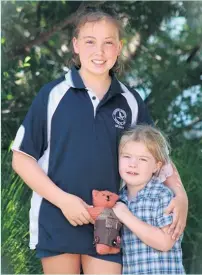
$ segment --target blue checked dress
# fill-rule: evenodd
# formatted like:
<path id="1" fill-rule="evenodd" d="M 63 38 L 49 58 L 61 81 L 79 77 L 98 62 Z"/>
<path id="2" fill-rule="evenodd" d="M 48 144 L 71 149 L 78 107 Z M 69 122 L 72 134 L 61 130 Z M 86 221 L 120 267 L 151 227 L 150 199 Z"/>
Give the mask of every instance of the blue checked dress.
<path id="1" fill-rule="evenodd" d="M 123 252 L 123 274 L 185 274 L 182 262 L 182 252 L 181 247 L 182 235 L 181 237 L 168 252 L 163 252 L 155 249 L 145 244 L 133 233 L 124 225 L 123 230 L 122 244 Z M 166 226 L 172 223 L 172 215 L 168 215 L 164 214 L 164 210 L 168 205 L 174 196 L 171 190 L 165 186 L 154 177 L 143 189 L 139 191 L 136 197 L 129 201 L 127 195 L 127 188 L 125 185 L 120 192 L 120 200 L 124 201 L 131 212 L 139 219 L 153 226 L 161 228 Z"/>

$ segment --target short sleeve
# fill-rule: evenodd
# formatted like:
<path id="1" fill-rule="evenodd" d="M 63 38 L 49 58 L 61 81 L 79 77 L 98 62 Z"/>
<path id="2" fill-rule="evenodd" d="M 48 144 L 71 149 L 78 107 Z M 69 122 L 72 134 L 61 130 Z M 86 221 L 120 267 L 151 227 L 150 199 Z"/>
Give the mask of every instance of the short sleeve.
<path id="1" fill-rule="evenodd" d="M 163 190 L 165 190 L 160 199 L 159 200 L 159 204 L 158 206 L 156 219 L 157 225 L 160 228 L 164 227 L 172 223 L 173 219 L 172 214 L 170 214 L 168 215 L 164 213 L 165 210 L 174 196 L 171 190 L 165 189 Z"/>
<path id="2" fill-rule="evenodd" d="M 18 130 L 11 149 L 17 151 L 24 153 L 32 157 L 38 161 L 47 147 L 47 100 L 45 98 L 43 88 L 37 95 L 33 101 L 31 106 L 23 122 Z"/>
<path id="3" fill-rule="evenodd" d="M 161 182 L 165 182 L 167 178 L 171 176 L 173 173 L 173 169 L 171 163 L 167 163 L 169 164 L 165 164 L 161 169 L 159 173 L 158 178 Z"/>

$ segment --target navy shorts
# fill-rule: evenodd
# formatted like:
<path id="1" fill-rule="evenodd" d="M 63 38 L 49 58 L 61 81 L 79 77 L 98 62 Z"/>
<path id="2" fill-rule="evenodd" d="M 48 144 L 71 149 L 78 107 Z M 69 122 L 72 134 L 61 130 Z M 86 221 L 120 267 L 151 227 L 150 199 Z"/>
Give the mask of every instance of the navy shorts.
<path id="1" fill-rule="evenodd" d="M 88 255 L 96 258 L 104 260 L 118 263 L 122 265 L 122 254 L 120 253 L 116 254 L 110 254 L 106 255 L 92 254 L 94 255 L 88 254 Z M 65 254 L 65 251 L 64 253 L 54 252 L 46 250 L 42 250 L 36 249 L 36 257 L 40 259 L 44 258 L 45 257 L 57 256 L 58 255 Z"/>

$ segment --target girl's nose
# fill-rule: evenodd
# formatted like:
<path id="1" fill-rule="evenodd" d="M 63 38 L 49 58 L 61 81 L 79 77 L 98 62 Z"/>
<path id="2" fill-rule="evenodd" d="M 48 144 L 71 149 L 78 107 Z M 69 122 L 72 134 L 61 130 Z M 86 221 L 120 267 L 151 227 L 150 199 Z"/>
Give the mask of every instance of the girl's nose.
<path id="1" fill-rule="evenodd" d="M 129 165 L 132 167 L 137 167 L 138 165 L 138 159 L 136 158 L 131 158 Z"/>
<path id="2" fill-rule="evenodd" d="M 97 42 L 97 48 L 96 46 L 97 53 L 103 53 L 104 49 L 104 45 L 102 44 L 98 44 Z"/>

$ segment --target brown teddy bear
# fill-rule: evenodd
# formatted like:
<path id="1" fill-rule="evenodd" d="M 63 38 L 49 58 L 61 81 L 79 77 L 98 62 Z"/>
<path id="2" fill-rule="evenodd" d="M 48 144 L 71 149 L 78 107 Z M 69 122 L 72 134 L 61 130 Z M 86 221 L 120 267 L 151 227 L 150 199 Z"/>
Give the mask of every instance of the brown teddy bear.
<path id="1" fill-rule="evenodd" d="M 107 191 L 102 191 L 92 190 L 93 202 L 93 207 L 88 209 L 91 216 L 95 222 L 94 229 L 94 244 L 96 245 L 96 249 L 97 253 L 102 255 L 107 254 L 116 254 L 120 252 L 121 239 L 120 236 L 121 222 L 120 222 L 112 209 L 118 199 L 119 198 L 117 194 Z"/>

